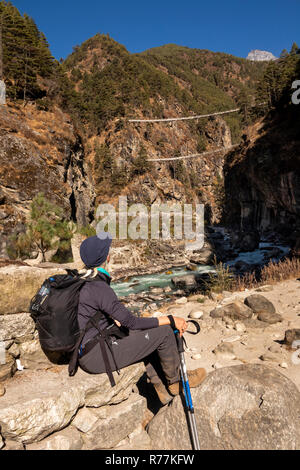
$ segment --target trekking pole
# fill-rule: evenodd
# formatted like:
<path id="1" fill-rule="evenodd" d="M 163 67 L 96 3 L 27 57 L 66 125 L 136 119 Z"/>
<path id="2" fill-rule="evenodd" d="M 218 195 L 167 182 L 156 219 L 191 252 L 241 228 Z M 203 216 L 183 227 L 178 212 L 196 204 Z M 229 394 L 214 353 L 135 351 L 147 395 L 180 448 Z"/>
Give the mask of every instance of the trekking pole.
<path id="1" fill-rule="evenodd" d="M 173 316 L 169 316 L 171 324 L 175 334 L 180 358 L 180 366 L 181 378 L 183 386 L 186 407 L 189 426 L 191 433 L 191 437 L 192 443 L 194 450 L 200 450 L 200 446 L 196 423 L 193 403 L 188 379 L 187 370 L 184 353 L 184 347 L 185 341 L 183 337 L 181 337 L 179 332 L 175 325 Z M 198 323 L 194 321 L 187 321 L 196 325 L 197 331 L 195 332 L 187 332 L 193 334 L 198 334 L 200 330 L 200 327 Z"/>

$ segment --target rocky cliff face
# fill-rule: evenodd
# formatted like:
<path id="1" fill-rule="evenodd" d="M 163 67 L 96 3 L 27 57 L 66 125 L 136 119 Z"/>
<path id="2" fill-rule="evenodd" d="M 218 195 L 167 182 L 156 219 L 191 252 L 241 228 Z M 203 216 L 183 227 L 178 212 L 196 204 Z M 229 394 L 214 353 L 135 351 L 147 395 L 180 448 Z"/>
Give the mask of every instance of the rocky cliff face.
<path id="1" fill-rule="evenodd" d="M 35 106 L 28 105 L 25 109 L 14 105 L 0 108 L 0 227 L 1 237 L 0 254 L 5 254 L 5 249 L 9 236 L 15 232 L 21 231 L 32 200 L 39 192 L 43 192 L 47 198 L 64 208 L 66 215 L 84 225 L 90 222 L 94 199 L 93 189 L 87 173 L 87 164 L 83 147 L 80 136 L 76 132 L 67 115 L 56 109 L 52 112 L 38 111 Z"/>
<path id="2" fill-rule="evenodd" d="M 242 230 L 258 230 L 261 235 L 270 232 L 276 232 L 292 243 L 299 237 L 300 222 L 299 217 L 300 205 L 300 141 L 296 126 L 287 114 L 279 118 L 267 119 L 252 126 L 244 137 L 245 142 L 236 150 L 230 153 L 227 159 L 225 167 L 225 180 L 227 220 L 227 224 L 234 228 Z"/>
<path id="3" fill-rule="evenodd" d="M 221 206 L 219 201 L 223 183 L 223 167 L 225 151 L 231 144 L 231 133 L 229 127 L 223 119 L 216 117 L 209 120 L 201 128 L 182 122 L 174 124 L 136 125 L 125 122 L 120 126 L 120 121 L 111 121 L 101 135 L 81 138 L 74 128 L 68 116 L 56 108 L 51 112 L 39 111 L 35 105 L 27 105 L 26 109 L 13 105 L 0 109 L 1 130 L 0 135 L 1 146 L 0 155 L 0 206 L 1 256 L 7 256 L 6 247 L 12 234 L 22 231 L 32 200 L 39 192 L 43 192 L 47 198 L 64 208 L 67 217 L 84 226 L 93 221 L 96 205 L 104 202 L 117 203 L 117 195 L 127 195 L 129 204 L 140 202 L 148 205 L 154 202 L 185 203 L 202 203 L 206 205 L 207 218 L 212 222 L 219 220 Z M 205 139 L 207 152 L 217 148 L 224 148 L 223 152 L 206 155 L 200 158 L 170 162 L 155 162 L 149 172 L 130 178 L 133 163 L 143 145 L 148 158 L 162 158 L 199 153 L 199 137 Z M 120 187 L 109 180 L 100 181 L 96 149 L 104 143 L 108 149 L 117 169 L 121 169 L 126 172 L 127 182 Z"/>
<path id="4" fill-rule="evenodd" d="M 154 202 L 185 203 L 202 203 L 206 205 L 208 218 L 212 221 L 217 221 L 220 217 L 220 209 L 217 194 L 222 185 L 224 156 L 227 148 L 231 146 L 231 135 L 229 127 L 219 116 L 208 121 L 203 129 L 191 128 L 188 124 L 181 122 L 174 124 L 158 123 L 153 125 L 124 123 L 124 128 L 116 131 L 118 123 L 112 122 L 107 130 L 98 137 L 93 137 L 87 142 L 87 146 L 94 149 L 104 143 L 109 147 L 113 160 L 116 164 L 118 169 L 123 169 L 127 175 L 128 180 L 126 185 L 121 189 L 110 184 L 104 186 L 97 181 L 97 160 L 94 150 L 88 155 L 91 165 L 93 179 L 97 197 L 97 203 L 106 202 L 114 202 L 116 195 L 128 195 L 128 203 L 142 203 L 149 205 Z M 141 146 L 145 148 L 146 158 L 152 159 L 176 157 L 184 155 L 192 155 L 201 152 L 197 146 L 201 134 L 206 139 L 207 145 L 206 151 L 222 148 L 224 151 L 219 153 L 204 155 L 202 157 L 176 161 L 154 162 L 151 169 L 142 175 L 130 178 L 133 163 L 138 156 Z"/>

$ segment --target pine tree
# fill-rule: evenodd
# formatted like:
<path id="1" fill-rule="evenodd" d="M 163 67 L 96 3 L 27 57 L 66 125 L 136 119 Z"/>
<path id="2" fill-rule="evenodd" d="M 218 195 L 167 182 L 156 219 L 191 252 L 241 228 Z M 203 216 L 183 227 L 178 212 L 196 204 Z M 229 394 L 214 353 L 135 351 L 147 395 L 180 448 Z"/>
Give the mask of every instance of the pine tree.
<path id="1" fill-rule="evenodd" d="M 238 102 L 240 109 L 240 113 L 242 114 L 243 120 L 244 125 L 248 125 L 250 123 L 251 105 L 251 99 L 245 89 L 242 89 L 238 97 Z"/>
<path id="2" fill-rule="evenodd" d="M 283 49 L 280 55 L 281 60 L 282 58 L 286 58 L 289 54 L 287 50 L 288 49 Z"/>
<path id="3" fill-rule="evenodd" d="M 0 5 L 0 72 L 7 82 L 9 95 L 14 99 L 21 98 L 26 101 L 27 97 L 34 99 L 41 96 L 42 92 L 38 84 L 38 77 L 50 77 L 54 69 L 54 61 L 51 55 L 48 44 L 45 37 L 38 29 L 33 19 L 26 15 L 22 16 L 17 9 L 10 3 L 1 0 Z"/>
<path id="4" fill-rule="evenodd" d="M 96 184 L 99 184 L 105 180 L 110 179 L 112 175 L 114 166 L 113 159 L 109 149 L 105 144 L 95 148 L 95 165 L 94 163 L 95 180 Z"/>
<path id="5" fill-rule="evenodd" d="M 296 42 L 294 42 L 291 48 L 290 54 L 292 55 L 296 55 L 298 53 L 299 49 L 299 47 Z"/>
<path id="6" fill-rule="evenodd" d="M 21 234 L 15 238 L 13 247 L 19 258 L 23 254 L 27 254 L 33 251 L 36 251 L 42 254 L 44 262 L 46 252 L 54 248 L 60 248 L 64 251 L 68 247 L 73 234 L 66 219 L 64 219 L 62 209 L 49 201 L 45 198 L 44 194 L 40 193 L 33 200 L 31 204 L 29 220 L 26 226 L 26 232 Z"/>
<path id="7" fill-rule="evenodd" d="M 133 175 L 142 175 L 151 170 L 152 168 L 152 164 L 148 159 L 147 151 L 143 145 L 141 145 L 138 156 L 134 159 L 133 163 L 133 167 L 132 171 Z"/>
<path id="8" fill-rule="evenodd" d="M 300 57 L 296 54 L 289 54 L 286 58 L 269 64 L 262 79 L 259 84 L 257 90 L 257 98 L 262 102 L 267 101 L 269 109 L 274 107 L 279 109 L 289 105 L 291 98 L 291 85 L 293 81 L 298 79 L 300 67 Z"/>

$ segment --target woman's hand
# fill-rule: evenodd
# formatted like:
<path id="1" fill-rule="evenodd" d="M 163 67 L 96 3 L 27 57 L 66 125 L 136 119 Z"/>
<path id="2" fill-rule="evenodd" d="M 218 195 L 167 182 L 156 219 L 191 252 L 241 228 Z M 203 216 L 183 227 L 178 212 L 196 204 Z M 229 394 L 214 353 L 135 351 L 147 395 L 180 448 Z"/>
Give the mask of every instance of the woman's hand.
<path id="1" fill-rule="evenodd" d="M 185 319 L 178 317 L 173 317 L 175 322 L 176 327 L 179 331 L 181 337 L 187 329 L 188 325 Z"/>
<path id="2" fill-rule="evenodd" d="M 183 318 L 177 317 L 173 317 L 174 319 L 175 325 L 178 330 L 180 334 L 180 336 L 182 336 L 186 330 L 188 326 L 187 322 Z M 159 326 L 168 325 L 170 325 L 170 320 L 168 317 L 164 316 L 158 318 L 159 322 Z"/>

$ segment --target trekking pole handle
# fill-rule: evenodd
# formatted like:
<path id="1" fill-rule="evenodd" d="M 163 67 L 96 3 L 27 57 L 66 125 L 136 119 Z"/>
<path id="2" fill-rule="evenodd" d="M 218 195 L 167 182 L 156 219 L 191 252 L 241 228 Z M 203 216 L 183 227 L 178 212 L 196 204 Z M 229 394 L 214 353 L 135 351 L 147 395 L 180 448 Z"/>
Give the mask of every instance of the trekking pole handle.
<path id="1" fill-rule="evenodd" d="M 183 336 L 180 336 L 180 334 L 179 330 L 174 330 L 174 331 L 176 338 L 178 349 L 179 354 L 184 353 L 184 340 Z"/>
<path id="2" fill-rule="evenodd" d="M 179 330 L 176 327 L 175 320 L 174 322 L 174 317 L 171 315 L 168 316 L 168 317 L 170 321 L 170 324 L 172 328 L 176 338 L 178 349 L 179 353 L 184 353 L 184 339 L 180 334 Z"/>

